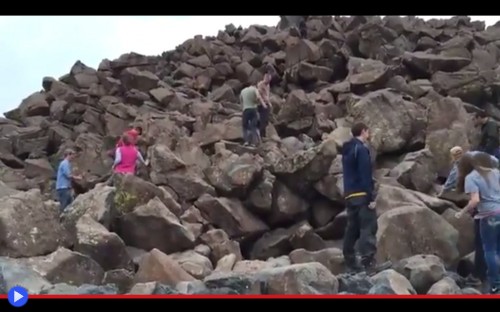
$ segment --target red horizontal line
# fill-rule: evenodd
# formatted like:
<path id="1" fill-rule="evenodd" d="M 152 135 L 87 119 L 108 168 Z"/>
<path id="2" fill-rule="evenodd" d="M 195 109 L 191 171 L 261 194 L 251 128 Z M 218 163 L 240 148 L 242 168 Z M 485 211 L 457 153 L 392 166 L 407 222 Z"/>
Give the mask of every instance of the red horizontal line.
<path id="1" fill-rule="evenodd" d="M 29 295 L 29 299 L 500 299 L 500 295 Z M 0 299 L 7 299 L 7 295 L 0 295 Z"/>

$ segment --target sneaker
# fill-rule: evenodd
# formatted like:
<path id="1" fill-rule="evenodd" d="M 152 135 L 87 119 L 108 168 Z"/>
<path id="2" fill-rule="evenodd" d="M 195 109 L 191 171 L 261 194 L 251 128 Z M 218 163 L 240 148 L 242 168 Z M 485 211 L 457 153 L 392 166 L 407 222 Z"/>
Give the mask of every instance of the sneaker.
<path id="1" fill-rule="evenodd" d="M 386 270 L 392 267 L 392 263 L 391 261 L 387 261 L 380 264 L 377 264 L 375 260 L 372 259 L 367 261 L 363 261 L 363 265 L 365 270 L 368 275 L 373 275 L 385 270 Z"/>
<path id="2" fill-rule="evenodd" d="M 470 286 L 474 286 L 476 287 L 481 285 L 482 284 L 481 280 L 477 278 L 472 275 L 469 275 L 465 280 L 466 285 Z"/>
<path id="3" fill-rule="evenodd" d="M 490 290 L 490 294 L 494 294 L 496 295 L 500 294 L 500 288 L 495 286 L 496 287 L 492 287 Z"/>

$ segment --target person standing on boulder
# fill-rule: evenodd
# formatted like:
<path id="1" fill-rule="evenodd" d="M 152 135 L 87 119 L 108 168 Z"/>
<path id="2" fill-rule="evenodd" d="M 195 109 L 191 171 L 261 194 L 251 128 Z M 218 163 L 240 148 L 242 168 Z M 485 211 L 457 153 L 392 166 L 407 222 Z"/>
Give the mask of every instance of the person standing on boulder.
<path id="1" fill-rule="evenodd" d="M 470 199 L 467 205 L 461 211 L 456 213 L 456 217 L 459 218 L 468 213 L 472 213 L 475 209 L 477 212 L 474 218 L 479 220 L 479 227 L 482 244 L 487 270 L 487 277 L 491 294 L 500 294 L 500 273 L 497 258 L 500 257 L 500 172 L 495 163 L 491 161 L 491 157 L 485 153 L 477 153 L 472 156 L 467 155 L 462 158 L 459 164 L 460 168 L 457 190 L 465 193 L 469 195 Z"/>
<path id="2" fill-rule="evenodd" d="M 81 179 L 81 176 L 73 175 L 72 173 L 71 162 L 74 158 L 76 154 L 74 150 L 70 149 L 66 149 L 64 153 L 64 160 L 59 164 L 57 172 L 56 185 L 56 190 L 58 198 L 60 205 L 60 210 L 61 214 L 73 201 L 72 186 L 72 180 L 77 180 Z"/>
<path id="3" fill-rule="evenodd" d="M 266 138 L 266 129 L 268 125 L 271 105 L 270 102 L 270 84 L 272 77 L 269 72 L 264 75 L 263 80 L 258 83 L 257 87 L 260 97 L 262 101 L 258 107 L 259 119 L 259 129 L 261 138 Z"/>
<path id="4" fill-rule="evenodd" d="M 244 144 L 245 146 L 257 144 L 260 140 L 260 132 L 258 129 L 259 116 L 258 115 L 258 108 L 259 104 L 264 102 L 259 93 L 257 87 L 252 85 L 245 88 L 241 91 L 240 96 L 240 101 L 242 104 L 243 109 L 242 118 L 242 123 Z"/>
<path id="5" fill-rule="evenodd" d="M 371 158 L 369 148 L 365 145 L 370 137 L 370 132 L 368 127 L 363 123 L 357 123 L 350 129 L 353 137 L 350 141 L 343 144 L 342 151 L 343 181 L 344 186 L 345 202 L 347 213 L 347 224 L 344 237 L 343 252 L 346 265 L 348 270 L 356 272 L 364 269 L 369 272 L 384 269 L 383 267 L 389 267 L 391 263 L 386 263 L 382 266 L 376 267 L 375 262 L 376 247 L 377 217 L 375 206 L 375 201 L 376 195 L 373 178 L 373 171 Z M 355 245 L 359 238 L 358 246 L 361 254 L 361 263 L 362 267 L 358 264 L 355 252 Z"/>
<path id="6" fill-rule="evenodd" d="M 113 170 L 115 174 L 135 174 L 136 170 L 136 166 L 138 161 L 147 166 L 149 161 L 145 161 L 142 155 L 138 149 L 134 144 L 134 141 L 126 133 L 122 138 L 123 145 L 117 148 L 115 155 L 115 160 L 113 166 Z"/>
<path id="7" fill-rule="evenodd" d="M 478 147 L 478 151 L 484 152 L 496 157 L 498 159 L 500 159 L 500 146 L 499 131 L 497 123 L 489 118 L 485 111 L 480 111 L 475 114 L 474 122 L 476 126 L 481 126 L 481 137 L 480 142 Z"/>

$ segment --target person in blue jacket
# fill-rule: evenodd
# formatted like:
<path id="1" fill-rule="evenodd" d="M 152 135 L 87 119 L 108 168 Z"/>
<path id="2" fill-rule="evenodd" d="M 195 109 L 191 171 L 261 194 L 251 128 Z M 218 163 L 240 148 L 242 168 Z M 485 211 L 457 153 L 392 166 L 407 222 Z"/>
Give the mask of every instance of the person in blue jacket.
<path id="1" fill-rule="evenodd" d="M 343 182 L 344 186 L 345 204 L 347 212 L 347 224 L 344 237 L 343 252 L 346 266 L 349 271 L 377 271 L 389 266 L 389 262 L 379 266 L 375 265 L 377 221 L 377 215 L 375 207 L 376 191 L 374 186 L 372 162 L 369 149 L 365 144 L 369 141 L 370 135 L 369 128 L 363 123 L 357 123 L 352 126 L 351 131 L 353 138 L 342 146 Z M 355 245 L 357 240 L 361 257 L 361 266 L 357 261 L 355 250 Z"/>

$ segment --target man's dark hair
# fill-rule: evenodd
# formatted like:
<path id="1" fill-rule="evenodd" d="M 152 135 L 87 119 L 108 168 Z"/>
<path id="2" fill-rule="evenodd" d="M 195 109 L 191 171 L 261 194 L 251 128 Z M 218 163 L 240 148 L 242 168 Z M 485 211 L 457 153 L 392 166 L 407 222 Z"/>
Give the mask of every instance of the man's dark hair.
<path id="1" fill-rule="evenodd" d="M 360 136 L 363 131 L 363 130 L 367 130 L 369 129 L 367 125 L 361 122 L 354 124 L 351 128 L 351 132 L 354 137 L 356 137 Z"/>
<path id="2" fill-rule="evenodd" d="M 478 118 L 487 118 L 488 116 L 488 114 L 484 111 L 478 111 L 475 113 L 475 117 Z"/>

